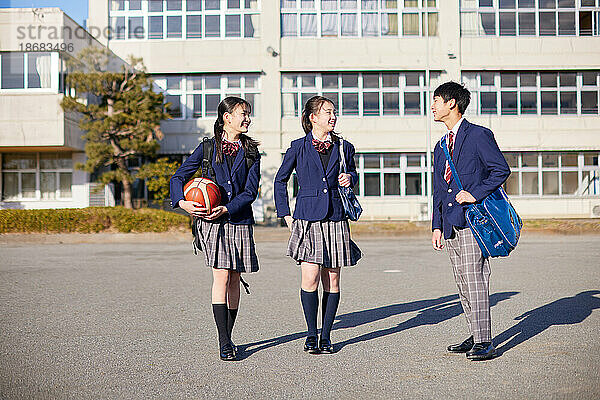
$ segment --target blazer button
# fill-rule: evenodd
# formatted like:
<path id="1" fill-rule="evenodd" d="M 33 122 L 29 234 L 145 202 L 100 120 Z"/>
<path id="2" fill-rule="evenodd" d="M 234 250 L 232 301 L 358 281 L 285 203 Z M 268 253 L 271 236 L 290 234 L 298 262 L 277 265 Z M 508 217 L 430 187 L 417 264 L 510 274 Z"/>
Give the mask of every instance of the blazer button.
<path id="1" fill-rule="evenodd" d="M 227 192 L 228 196 L 232 195 L 231 194 L 231 192 Z"/>
<path id="2" fill-rule="evenodd" d="M 452 203 L 448 203 L 448 205 L 450 208 L 453 204 Z"/>
<path id="3" fill-rule="evenodd" d="M 226 182 L 229 184 L 231 184 L 231 181 L 229 180 Z"/>
<path id="4" fill-rule="evenodd" d="M 325 182 L 326 180 L 325 176 L 324 178 L 323 176 L 322 181 Z"/>
<path id="5" fill-rule="evenodd" d="M 452 191 L 452 190 L 450 187 L 448 190 L 448 193 L 451 193 Z"/>
<path id="6" fill-rule="evenodd" d="M 323 193 L 327 193 L 327 189 L 323 189 Z"/>

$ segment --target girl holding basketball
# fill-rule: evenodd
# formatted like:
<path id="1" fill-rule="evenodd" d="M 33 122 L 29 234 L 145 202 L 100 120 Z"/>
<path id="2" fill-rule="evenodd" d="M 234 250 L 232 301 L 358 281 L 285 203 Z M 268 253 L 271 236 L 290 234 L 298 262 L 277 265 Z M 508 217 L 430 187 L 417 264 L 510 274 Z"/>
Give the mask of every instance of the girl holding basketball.
<path id="1" fill-rule="evenodd" d="M 251 205 L 257 197 L 260 178 L 260 156 L 258 150 L 258 142 L 251 138 L 247 134 L 250 123 L 251 106 L 247 101 L 237 97 L 227 97 L 218 106 L 218 115 L 214 125 L 214 136 L 211 140 L 212 155 L 203 153 L 206 146 L 200 145 L 170 179 L 170 194 L 173 207 L 179 207 L 195 217 L 197 241 L 205 256 L 206 265 L 212 268 L 213 277 L 212 294 L 212 306 L 219 339 L 220 356 L 222 360 L 236 360 L 235 348 L 231 340 L 231 334 L 237 314 L 240 295 L 240 273 L 256 272 L 259 268 L 253 236 L 254 219 Z M 221 194 L 221 204 L 209 209 L 200 203 L 185 200 L 182 186 L 197 172 L 204 159 L 210 157 L 211 178 L 219 187 Z"/>
<path id="2" fill-rule="evenodd" d="M 343 151 L 348 173 L 340 173 L 340 139 L 334 131 L 337 117 L 334 104 L 325 97 L 315 96 L 306 101 L 301 120 L 305 136 L 292 142 L 285 155 L 274 182 L 274 194 L 278 217 L 283 217 L 291 232 L 286 253 L 301 266 L 301 285 L 300 296 L 308 331 L 303 350 L 312 353 L 334 353 L 330 338 L 330 334 L 340 299 L 340 277 L 341 267 L 355 265 L 361 257 L 361 251 L 351 239 L 348 221 L 339 195 L 338 186 L 350 187 L 356 184 L 358 180 L 354 159 L 355 149 L 349 142 L 343 141 Z M 299 188 L 293 218 L 290 214 L 287 187 L 287 182 L 295 168 Z M 317 320 L 319 279 L 323 284 L 321 338 L 317 345 Z"/>

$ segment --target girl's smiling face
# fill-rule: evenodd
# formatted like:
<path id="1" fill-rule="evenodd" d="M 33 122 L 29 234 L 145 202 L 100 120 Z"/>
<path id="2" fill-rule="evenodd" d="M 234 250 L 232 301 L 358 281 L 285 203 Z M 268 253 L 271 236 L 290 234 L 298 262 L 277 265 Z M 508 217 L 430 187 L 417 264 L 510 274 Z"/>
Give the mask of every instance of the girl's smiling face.
<path id="1" fill-rule="evenodd" d="M 337 119 L 336 111 L 334 106 L 332 102 L 327 101 L 322 103 L 320 108 L 317 114 L 311 113 L 310 120 L 313 126 L 313 130 L 326 133 L 330 132 L 334 130 Z"/>
<path id="2" fill-rule="evenodd" d="M 223 117 L 224 117 L 224 128 L 227 132 L 236 133 L 247 133 L 251 122 L 250 114 L 250 110 L 242 104 L 238 104 L 231 113 L 225 113 Z"/>

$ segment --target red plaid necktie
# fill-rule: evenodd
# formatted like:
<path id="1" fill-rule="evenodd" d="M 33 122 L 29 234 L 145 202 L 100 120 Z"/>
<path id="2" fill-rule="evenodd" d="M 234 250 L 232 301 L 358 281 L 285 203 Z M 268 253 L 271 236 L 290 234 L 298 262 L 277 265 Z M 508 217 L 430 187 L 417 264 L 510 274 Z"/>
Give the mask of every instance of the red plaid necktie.
<path id="1" fill-rule="evenodd" d="M 450 152 L 450 157 L 452 158 L 454 142 L 454 135 L 455 135 L 451 130 L 448 134 L 448 143 L 447 143 L 449 154 Z M 446 165 L 445 174 L 444 174 L 446 182 L 449 183 L 452 177 L 452 172 L 448 161 L 446 161 Z"/>
<path id="2" fill-rule="evenodd" d="M 223 140 L 223 144 L 222 150 L 223 148 L 223 154 L 231 156 L 236 156 L 239 149 L 239 145 L 238 143 L 234 143 Z"/>
<path id="3" fill-rule="evenodd" d="M 333 142 L 329 141 L 320 141 L 316 139 L 313 139 L 312 142 L 313 145 L 318 152 L 323 154 L 329 149 Z"/>

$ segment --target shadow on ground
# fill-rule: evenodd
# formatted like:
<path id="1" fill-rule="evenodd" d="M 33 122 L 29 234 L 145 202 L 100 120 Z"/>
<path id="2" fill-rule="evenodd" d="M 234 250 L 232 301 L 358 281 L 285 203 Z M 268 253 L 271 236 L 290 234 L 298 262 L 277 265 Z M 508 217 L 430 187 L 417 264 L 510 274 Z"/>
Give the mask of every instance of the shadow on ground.
<path id="1" fill-rule="evenodd" d="M 352 328 L 409 312 L 420 311 L 417 315 L 392 327 L 367 333 L 335 344 L 335 350 L 339 351 L 345 346 L 397 333 L 407 329 L 425 325 L 434 325 L 453 318 L 462 313 L 462 308 L 458 299 L 458 295 L 454 294 L 436 298 L 384 306 L 345 314 L 338 315 L 332 329 Z M 303 331 L 247 344 L 238 345 L 238 359 L 242 360 L 259 351 L 305 337 L 307 333 Z M 499 302 L 510 298 L 519 292 L 501 292 L 490 295 L 490 305 L 494 306 Z"/>
<path id="2" fill-rule="evenodd" d="M 494 338 L 494 342 L 497 347 L 498 355 L 499 356 L 515 347 L 539 334 L 550 327 L 556 325 L 565 325 L 578 324 L 584 321 L 591 314 L 594 309 L 600 308 L 600 298 L 593 296 L 600 294 L 600 290 L 588 290 L 580 293 L 574 296 L 563 298 L 526 312 L 514 319 L 520 321 L 510 328 L 501 333 Z"/>

